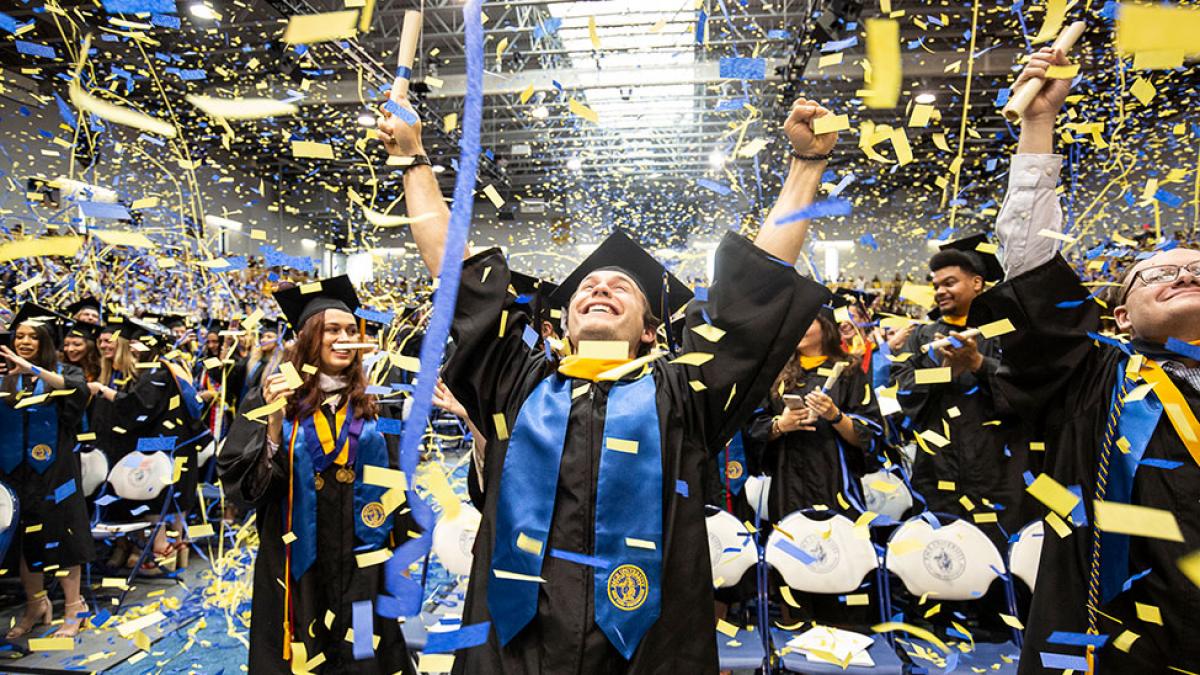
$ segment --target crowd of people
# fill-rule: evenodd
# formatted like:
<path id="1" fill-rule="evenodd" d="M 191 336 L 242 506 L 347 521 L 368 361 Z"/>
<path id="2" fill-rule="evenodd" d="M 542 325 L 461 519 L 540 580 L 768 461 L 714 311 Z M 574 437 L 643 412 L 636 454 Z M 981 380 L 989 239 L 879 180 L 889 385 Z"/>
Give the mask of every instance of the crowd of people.
<path id="1" fill-rule="evenodd" d="M 973 603 L 902 605 L 905 625 L 939 626 L 975 642 L 1023 626 L 1022 672 L 1052 671 L 1047 652 L 1096 673 L 1143 673 L 1200 669 L 1191 634 L 1200 593 L 1180 561 L 1197 545 L 1200 377 L 1200 258 L 1185 236 L 1108 241 L 1069 263 L 1043 231 L 1062 232 L 1054 126 L 1071 81 L 1054 78 L 1026 110 L 993 240 L 983 233 L 958 236 L 927 261 L 933 311 L 914 319 L 900 279 L 829 288 L 793 271 L 814 221 L 791 216 L 813 203 L 838 133 L 816 133 L 814 121 L 831 113 L 817 101 L 798 99 L 782 126 L 792 148 L 782 192 L 754 239 L 728 233 L 716 254 L 715 280 L 689 289 L 622 232 L 614 233 L 558 285 L 513 271 L 498 248 L 467 256 L 435 402 L 463 418 L 474 437 L 466 488 L 481 515 L 461 622 L 484 630 L 458 645 L 456 673 L 593 673 L 716 672 L 715 625 L 760 599 L 753 580 L 714 591 L 705 509 L 728 510 L 764 543 L 785 517 L 848 518 L 883 550 L 896 525 L 921 513 L 932 527 L 967 522 L 1002 552 L 1029 523 L 1046 522 L 1037 588 L 1014 606 L 998 583 Z M 330 672 L 417 672 L 397 622 L 413 593 L 404 572 L 427 525 L 413 477 L 401 473 L 400 438 L 426 311 L 364 312 L 363 294 L 345 276 L 316 280 L 255 265 L 225 277 L 236 304 L 182 317 L 155 295 L 162 275 L 135 262 L 133 283 L 64 270 L 44 273 L 62 286 L 57 308 L 14 303 L 4 358 L 0 415 L 22 434 L 3 437 L 0 477 L 21 503 L 16 543 L 27 608 L 8 636 L 14 640 L 53 620 L 43 575 L 61 570 L 65 609 L 57 635 L 74 636 L 89 612 L 80 594 L 80 568 L 95 558 L 89 518 L 159 522 L 142 548 L 134 538 L 113 544 L 108 566 L 154 573 L 186 562 L 185 524 L 200 484 L 218 479 L 231 502 L 255 511 L 260 540 L 254 582 L 249 673 L 285 673 L 323 663 Z M 413 237 L 432 278 L 440 273 L 450 214 L 428 162 L 413 161 L 401 172 Z M 764 589 L 781 625 L 869 626 L 879 605 L 793 591 L 776 571 Z M 377 136 L 392 156 L 424 157 L 419 124 L 383 109 Z M 1020 78 L 1038 78 L 1067 59 L 1049 47 L 1034 54 Z M 1129 513 L 1171 518 L 1177 532 L 1138 530 Z M 86 476 L 93 451 L 106 459 L 101 481 Z M 1086 282 L 1111 282 L 1105 305 Z M 98 287 L 121 307 L 95 300 Z"/>

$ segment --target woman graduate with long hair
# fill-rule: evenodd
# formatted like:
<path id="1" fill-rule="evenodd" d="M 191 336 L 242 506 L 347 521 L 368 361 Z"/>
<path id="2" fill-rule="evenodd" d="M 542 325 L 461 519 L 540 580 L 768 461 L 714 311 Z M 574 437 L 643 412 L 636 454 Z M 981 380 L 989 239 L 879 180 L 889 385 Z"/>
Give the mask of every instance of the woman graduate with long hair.
<path id="1" fill-rule="evenodd" d="M 261 542 L 254 573 L 249 668 L 252 673 L 291 673 L 293 664 L 302 667 L 324 662 L 323 672 L 415 673 L 397 621 L 381 617 L 379 596 L 386 595 L 385 565 L 363 562 L 403 544 L 417 528 L 408 507 L 415 500 L 399 479 L 398 436 L 379 432 L 380 417 L 400 418 L 399 410 L 389 410 L 368 391 L 360 350 L 341 346 L 361 341 L 353 312 L 360 304 L 347 276 L 321 280 L 319 291 L 304 293 L 312 284 L 278 290 L 274 296 L 298 336 L 279 372 L 266 377 L 260 390 L 250 392 L 235 420 L 219 458 L 220 476 L 229 496 L 255 505 Z M 353 629 L 355 642 L 346 641 L 347 630 Z"/>
<path id="2" fill-rule="evenodd" d="M 75 637 L 88 610 L 80 592 L 81 565 L 92 560 L 94 549 L 83 496 L 79 463 L 73 454 L 89 392 L 80 369 L 57 361 L 56 334 L 61 329 L 59 316 L 43 308 L 26 303 L 12 321 L 12 347 L 0 346 L 6 369 L 0 380 L 0 457 L 0 479 L 14 491 L 19 499 L 20 519 L 17 532 L 21 580 L 28 600 L 22 618 L 6 635 L 9 640 L 25 636 L 39 625 L 52 623 L 52 604 L 44 589 L 44 574 L 49 570 L 67 570 L 61 581 L 66 603 L 63 624 L 54 635 L 58 637 Z"/>

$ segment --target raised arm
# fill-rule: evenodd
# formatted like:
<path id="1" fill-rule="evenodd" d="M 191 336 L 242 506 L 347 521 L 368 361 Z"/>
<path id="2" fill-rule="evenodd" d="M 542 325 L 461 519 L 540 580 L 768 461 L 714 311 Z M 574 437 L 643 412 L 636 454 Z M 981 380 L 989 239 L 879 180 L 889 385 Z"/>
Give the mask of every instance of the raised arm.
<path id="1" fill-rule="evenodd" d="M 1063 225 L 1062 212 L 1056 192 L 1062 157 L 1053 153 L 1055 120 L 1070 90 L 1070 80 L 1047 79 L 1045 85 L 1023 115 L 1017 152 L 1010 165 L 1008 190 L 997 221 L 996 229 L 1001 245 L 999 256 L 1008 277 L 1016 276 L 1049 261 L 1059 248 L 1058 240 L 1037 234 L 1044 229 L 1060 233 Z M 1047 47 L 1033 54 L 1017 81 L 1017 85 L 1031 78 L 1045 78 L 1047 70 L 1051 65 L 1066 65 L 1068 61 L 1061 51 Z"/>
<path id="2" fill-rule="evenodd" d="M 450 213 L 431 166 L 423 165 L 405 167 L 403 177 L 407 214 L 414 220 L 410 225 L 414 240 L 423 259 L 432 276 L 436 277 L 439 273 L 444 251 Z M 381 107 L 382 116 L 378 121 L 377 137 L 382 141 L 390 156 L 408 158 L 426 155 L 421 136 L 422 124 L 407 99 L 395 102 L 411 114 L 412 125 Z"/>
<path id="3" fill-rule="evenodd" d="M 837 132 L 813 134 L 813 120 L 828 115 L 829 111 L 814 101 L 801 98 L 793 102 L 789 115 L 784 124 L 784 130 L 790 142 L 793 153 L 788 174 L 777 200 L 768 215 L 755 240 L 755 246 L 793 266 L 797 262 L 810 226 L 808 219 L 778 224 L 782 220 L 813 203 L 821 178 L 837 139 Z"/>

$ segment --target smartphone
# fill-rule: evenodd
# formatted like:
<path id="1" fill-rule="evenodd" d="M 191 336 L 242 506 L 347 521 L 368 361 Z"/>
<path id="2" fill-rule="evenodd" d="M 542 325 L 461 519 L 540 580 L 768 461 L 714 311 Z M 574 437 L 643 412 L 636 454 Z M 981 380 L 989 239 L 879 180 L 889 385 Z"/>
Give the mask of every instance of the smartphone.
<path id="1" fill-rule="evenodd" d="M 785 404 L 789 409 L 796 410 L 805 408 L 806 405 L 804 396 L 796 394 L 784 394 L 783 399 Z"/>

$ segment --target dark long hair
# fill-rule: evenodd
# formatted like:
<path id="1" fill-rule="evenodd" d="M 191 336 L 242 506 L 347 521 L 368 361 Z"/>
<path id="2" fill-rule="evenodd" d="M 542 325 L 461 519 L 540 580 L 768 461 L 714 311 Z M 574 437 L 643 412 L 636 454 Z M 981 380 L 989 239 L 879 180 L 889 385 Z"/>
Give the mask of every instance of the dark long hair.
<path id="1" fill-rule="evenodd" d="M 821 326 L 821 350 L 823 355 L 827 357 L 826 365 L 839 361 L 846 361 L 853 368 L 857 359 L 845 351 L 840 333 L 836 324 L 827 316 L 823 313 L 819 313 L 815 321 Z M 777 403 L 782 403 L 782 397 L 781 392 L 786 393 L 794 388 L 799 384 L 803 370 L 801 366 L 798 349 L 789 360 L 774 383 L 770 392 L 771 399 Z"/>
<path id="2" fill-rule="evenodd" d="M 285 357 L 305 380 L 289 400 L 285 410 L 285 417 L 293 420 L 310 415 L 317 410 L 325 396 L 317 384 L 319 379 L 316 373 L 310 375 L 304 374 L 304 365 L 319 365 L 324 332 L 324 310 L 306 320 L 298 332 L 296 339 Z M 355 350 L 354 358 L 345 371 L 347 378 L 347 393 L 355 415 L 360 418 L 373 419 L 378 415 L 378 405 L 374 396 L 366 393 L 367 379 L 363 368 L 361 351 Z"/>
<path id="3" fill-rule="evenodd" d="M 82 361 L 77 363 L 71 362 L 67 356 L 64 347 L 63 356 L 63 361 L 81 368 L 88 382 L 96 381 L 99 379 L 101 371 L 101 357 L 97 346 L 94 340 L 76 335 L 67 337 L 76 337 L 83 340 L 85 345 L 85 350 L 83 356 Z"/>
<path id="4" fill-rule="evenodd" d="M 30 360 L 33 365 L 46 370 L 56 370 L 58 365 L 58 356 L 55 346 L 53 337 L 48 326 L 43 324 L 25 323 L 27 327 L 32 328 L 38 341 L 38 349 L 34 357 Z M 5 378 L 1 390 L 11 395 L 16 393 L 19 377 L 10 376 Z M 11 396 L 7 398 L 11 406 L 14 402 Z M 13 326 L 14 337 L 17 326 Z"/>

